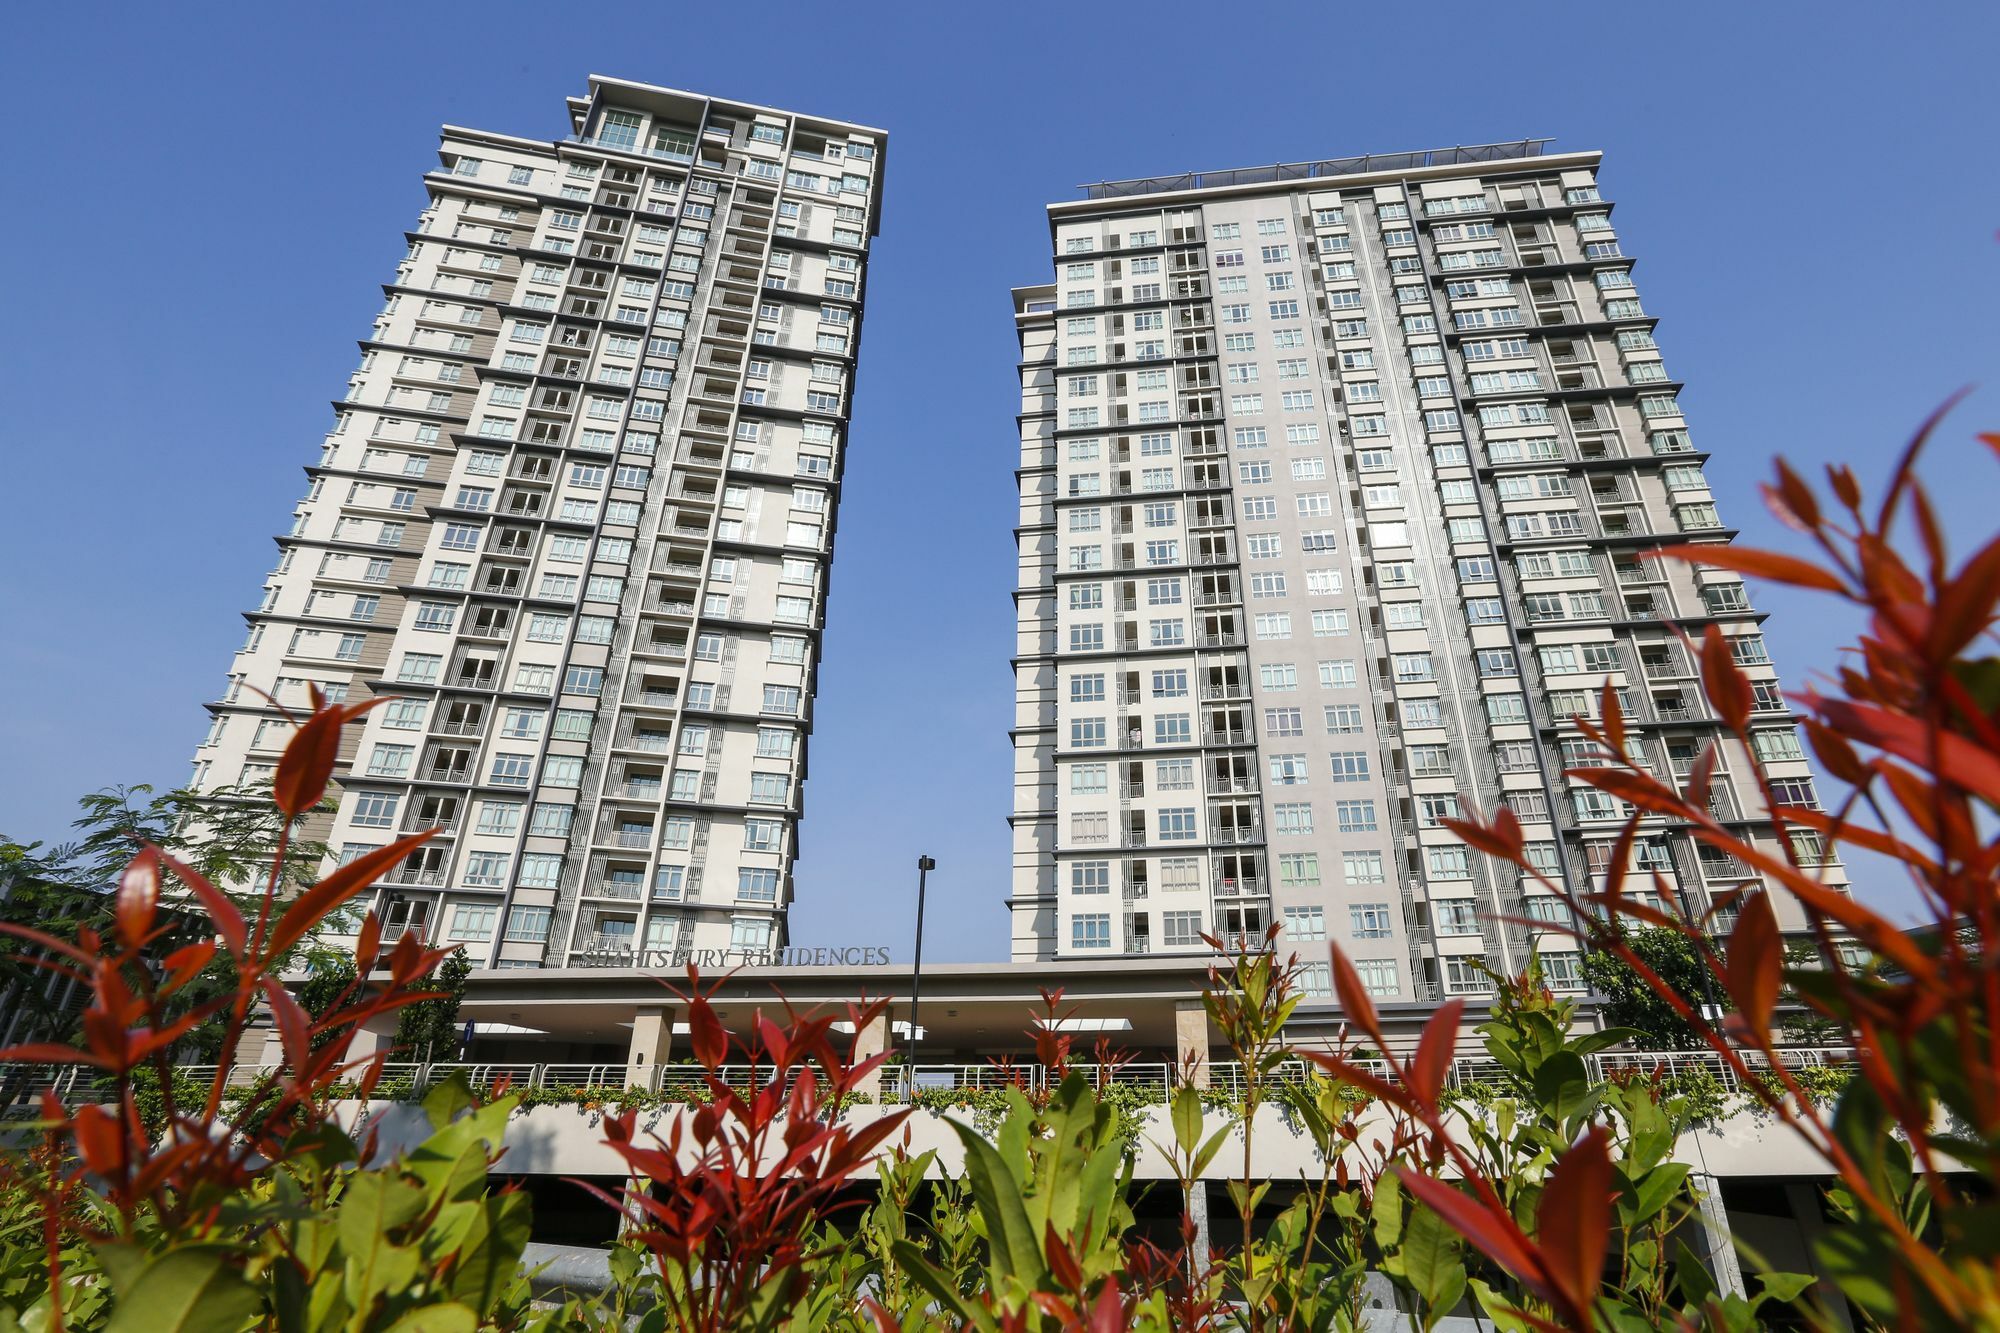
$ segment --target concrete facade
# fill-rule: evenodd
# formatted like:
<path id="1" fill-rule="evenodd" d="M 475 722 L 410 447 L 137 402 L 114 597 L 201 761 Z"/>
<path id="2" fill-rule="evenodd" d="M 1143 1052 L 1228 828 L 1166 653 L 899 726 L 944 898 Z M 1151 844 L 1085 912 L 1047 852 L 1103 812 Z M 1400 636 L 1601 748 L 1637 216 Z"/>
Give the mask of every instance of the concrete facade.
<path id="1" fill-rule="evenodd" d="M 674 958 L 691 950 L 759 952 L 783 947 L 869 250 L 878 228 L 885 135 L 865 126 L 594 76 L 554 141 L 447 126 L 419 215 L 309 477 L 195 763 L 194 785 L 208 790 L 267 782 L 291 728 L 267 697 L 298 710 L 312 687 L 347 702 L 388 698 L 348 735 L 337 776 L 338 811 L 313 827 L 343 861 L 433 825 L 442 834 L 387 876 L 370 900 L 391 932 L 414 928 L 494 969 Z"/>
<path id="2" fill-rule="evenodd" d="M 1543 870 L 1578 893 L 1601 887 L 1626 807 L 1561 776 L 1594 753 L 1571 719 L 1596 715 L 1607 678 L 1654 773 L 1684 779 L 1718 728 L 1678 633 L 1719 625 L 1756 686 L 1756 752 L 1725 739 L 1710 801 L 1722 819 L 1774 851 L 1784 846 L 1755 779 L 1760 766 L 1784 803 L 1817 804 L 1811 774 L 1740 577 L 1647 558 L 1654 547 L 1728 539 L 1687 424 L 1589 152 L 1555 154 L 1533 141 L 1105 184 L 1048 209 L 1056 281 L 1014 292 L 1022 383 L 1013 914 L 1017 960 L 1207 952 L 1202 935 L 1253 940 L 1275 922 L 1304 957 L 1338 940 L 1384 1002 L 1481 995 L 1538 950 L 1553 988 L 1582 991 L 1575 941 L 1531 923 L 1568 924 L 1562 900 L 1464 847 L 1441 820 L 1511 805 Z M 1751 875 L 1660 820 L 1649 820 L 1633 852 L 1634 888 L 1697 914 Z M 1315 1003 L 1332 1002 L 1324 963 L 1304 974 Z M 1816 835 L 1793 831 L 1790 844 L 1808 864 L 1820 859 Z M 1782 901 L 1781 922 L 1803 928 L 1796 903 Z"/>

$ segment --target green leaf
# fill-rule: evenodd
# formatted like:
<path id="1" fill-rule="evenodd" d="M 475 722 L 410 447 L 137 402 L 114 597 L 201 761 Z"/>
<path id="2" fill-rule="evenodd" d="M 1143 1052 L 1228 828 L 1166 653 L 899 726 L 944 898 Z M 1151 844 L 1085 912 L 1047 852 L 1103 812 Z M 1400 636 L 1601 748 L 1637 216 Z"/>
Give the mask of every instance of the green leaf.
<path id="1" fill-rule="evenodd" d="M 531 1230 L 531 1200 L 525 1193 L 486 1196 L 475 1203 L 455 1206 L 468 1208 L 474 1221 L 457 1247 L 457 1264 L 445 1288 L 451 1296 L 483 1314 L 492 1310 L 512 1280 Z"/>
<path id="2" fill-rule="evenodd" d="M 1470 1285 L 1480 1307 L 1493 1322 L 1498 1333 L 1533 1333 L 1534 1328 L 1509 1299 L 1489 1286 L 1482 1280 L 1474 1279 Z"/>
<path id="3" fill-rule="evenodd" d="M 388 1328 L 385 1333 L 477 1333 L 481 1320 L 475 1312 L 460 1304 L 447 1303 L 427 1306 L 409 1311 Z"/>
<path id="4" fill-rule="evenodd" d="M 1197 1176 L 1202 1175 L 1213 1161 L 1230 1136 L 1233 1126 L 1226 1123 L 1215 1131 L 1201 1147 L 1194 1159 L 1194 1169 Z"/>
<path id="5" fill-rule="evenodd" d="M 1183 1153 L 1192 1153 L 1199 1142 L 1203 1119 L 1199 1091 L 1190 1083 L 1182 1085 L 1175 1093 L 1171 1114 L 1176 1143 Z"/>
<path id="6" fill-rule="evenodd" d="M 961 1326 L 969 1324 L 982 1330 L 993 1330 L 998 1327 L 993 1313 L 982 1304 L 972 1304 L 933 1266 L 920 1247 L 906 1240 L 894 1242 L 892 1251 L 902 1271 L 946 1310 L 957 1316 Z"/>
<path id="7" fill-rule="evenodd" d="M 1395 1248 L 1400 1241 L 1404 1218 L 1404 1200 L 1397 1177 L 1393 1172 L 1380 1177 L 1375 1188 L 1373 1208 L 1374 1234 L 1377 1245 L 1386 1251 Z"/>
<path id="8" fill-rule="evenodd" d="M 955 1120 L 948 1120 L 965 1148 L 967 1178 L 976 1205 L 987 1226 L 995 1277 L 1036 1274 L 1041 1269 L 1041 1248 L 1028 1217 L 1020 1187 L 997 1150 L 978 1131 Z"/>
<path id="9" fill-rule="evenodd" d="M 349 1259 L 363 1263 L 378 1246 L 387 1244 L 387 1233 L 404 1225 L 416 1217 L 423 1208 L 424 1198 L 422 1191 L 399 1178 L 378 1172 L 358 1172 L 346 1182 L 338 1211 L 337 1226 L 340 1243 Z"/>
<path id="10" fill-rule="evenodd" d="M 228 1252 L 220 1247 L 194 1246 L 160 1254 L 139 1271 L 137 1278 L 119 1294 L 105 1327 L 106 1333 L 236 1333 L 263 1311 L 258 1293 L 228 1265 Z"/>
<path id="11" fill-rule="evenodd" d="M 1583 1059 L 1572 1051 L 1560 1050 L 1551 1054 L 1535 1072 L 1533 1083 L 1537 1100 L 1567 1126 L 1593 1110 L 1600 1099 L 1600 1094 L 1592 1086 Z"/>
<path id="12" fill-rule="evenodd" d="M 463 1071 L 458 1071 L 442 1082 L 432 1085 L 422 1100 L 422 1106 L 434 1130 L 443 1130 L 459 1113 L 473 1107 L 474 1099 Z"/>
<path id="13" fill-rule="evenodd" d="M 1789 1305 L 1814 1284 L 1815 1279 L 1812 1275 L 1795 1273 L 1759 1273 L 1757 1277 L 1760 1285 L 1757 1297 L 1758 1304 L 1768 1300 Z"/>
<path id="14" fill-rule="evenodd" d="M 1716 1291 L 1713 1280 L 1706 1263 L 1683 1241 L 1676 1244 L 1673 1263 L 1677 1283 L 1686 1302 L 1691 1305 L 1705 1304 Z"/>
<path id="15" fill-rule="evenodd" d="M 1627 1027 L 1611 1027 L 1592 1033 L 1583 1034 L 1569 1040 L 1566 1044 L 1568 1050 L 1580 1056 L 1588 1056 L 1630 1042 L 1634 1042 L 1646 1035 L 1638 1029 Z"/>
<path id="16" fill-rule="evenodd" d="M 1450 1312 L 1464 1295 L 1466 1288 L 1466 1275 L 1458 1233 L 1432 1209 L 1420 1206 L 1411 1212 L 1401 1245 L 1403 1277 L 1423 1301 L 1432 1322 Z"/>
<path id="17" fill-rule="evenodd" d="M 1652 1218 L 1667 1206 L 1682 1190 L 1691 1169 L 1689 1165 L 1678 1163 L 1665 1163 L 1643 1173 L 1631 1183 L 1633 1197 L 1629 1204 L 1631 1215 L 1628 1224 L 1645 1221 Z"/>

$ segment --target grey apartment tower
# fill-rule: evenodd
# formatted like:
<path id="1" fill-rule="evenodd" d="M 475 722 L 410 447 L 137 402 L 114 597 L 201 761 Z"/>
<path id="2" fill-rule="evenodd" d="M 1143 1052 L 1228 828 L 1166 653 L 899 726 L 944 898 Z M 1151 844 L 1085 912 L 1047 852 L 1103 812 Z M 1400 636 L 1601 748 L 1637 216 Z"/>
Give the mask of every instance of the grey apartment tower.
<path id="1" fill-rule="evenodd" d="M 886 136 L 866 126 L 595 76 L 554 141 L 447 126 L 427 196 L 321 448 L 195 764 L 195 785 L 209 789 L 267 780 L 291 727 L 259 691 L 296 710 L 313 687 L 348 702 L 387 696 L 349 735 L 337 774 L 338 810 L 313 828 L 346 860 L 419 828 L 443 830 L 358 903 L 492 968 L 670 962 L 692 949 L 763 953 L 785 945 L 800 800 L 871 240 L 877 232 Z"/>
<path id="2" fill-rule="evenodd" d="M 1559 153 L 1533 141 L 1106 183 L 1048 209 L 1055 281 L 1016 290 L 1021 416 L 1013 937 L 1020 960 L 1206 951 L 1203 935 L 1258 938 L 1270 924 L 1307 960 L 1337 939 L 1375 995 L 1412 1002 L 1487 991 L 1486 969 L 1517 972 L 1537 949 L 1553 988 L 1582 990 L 1576 943 L 1534 924 L 1567 922 L 1563 902 L 1471 852 L 1440 821 L 1507 803 L 1524 824 L 1537 865 L 1577 890 L 1602 882 L 1626 808 L 1561 776 L 1593 752 L 1570 719 L 1596 714 L 1607 677 L 1654 772 L 1684 776 L 1718 730 L 1676 628 L 1720 627 L 1757 688 L 1754 745 L 1725 744 L 1712 798 L 1718 814 L 1765 842 L 1775 838 L 1751 766 L 1765 769 L 1780 802 L 1815 803 L 1814 784 L 1741 579 L 1731 573 L 1644 558 L 1663 543 L 1730 540 L 1619 234 L 1593 152 Z M 1642 891 L 1654 882 L 1697 913 L 1749 875 L 1673 827 L 1650 819 L 1631 853 Z M 1823 859 L 1814 834 L 1791 832 L 1804 865 Z M 1326 962 L 1305 971 L 1308 993 L 1329 994 Z M 1804 925 L 1787 898 L 1780 923 Z"/>

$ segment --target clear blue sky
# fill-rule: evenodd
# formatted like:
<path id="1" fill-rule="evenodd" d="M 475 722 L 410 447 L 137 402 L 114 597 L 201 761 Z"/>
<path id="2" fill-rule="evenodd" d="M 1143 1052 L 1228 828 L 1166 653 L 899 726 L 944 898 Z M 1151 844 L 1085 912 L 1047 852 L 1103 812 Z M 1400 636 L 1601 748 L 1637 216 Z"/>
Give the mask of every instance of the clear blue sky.
<path id="1" fill-rule="evenodd" d="M 947 960 L 1004 957 L 1009 844 L 1015 377 L 1008 288 L 1049 274 L 1042 206 L 1089 180 L 1535 136 L 1608 153 L 1602 179 L 1664 346 L 1728 518 L 1756 542 L 1783 539 L 1753 494 L 1778 449 L 1804 464 L 1847 458 L 1872 479 L 1931 406 L 2000 363 L 2000 202 L 1990 73 L 2000 7 L 1967 5 L 1428 6 L 1406 14 L 1389 5 L 507 5 L 22 6 L 0 54 L 9 275 L 0 334 L 5 515 L 0 524 L 0 831 L 22 838 L 60 837 L 79 793 L 112 782 L 181 783 L 283 525 L 416 212 L 443 121 L 544 138 L 565 133 L 562 100 L 595 71 L 867 122 L 890 131 L 883 233 L 875 254 L 804 825 L 795 939 L 805 944 L 904 942 L 917 852 L 935 854 L 929 955 Z M 1977 394 L 1939 449 L 1949 511 L 1967 536 L 1993 527 L 1994 469 L 1968 444 L 1974 428 L 2000 426 L 2000 393 Z M 1790 683 L 1830 661 L 1848 626 L 1776 594 L 1768 636 Z"/>

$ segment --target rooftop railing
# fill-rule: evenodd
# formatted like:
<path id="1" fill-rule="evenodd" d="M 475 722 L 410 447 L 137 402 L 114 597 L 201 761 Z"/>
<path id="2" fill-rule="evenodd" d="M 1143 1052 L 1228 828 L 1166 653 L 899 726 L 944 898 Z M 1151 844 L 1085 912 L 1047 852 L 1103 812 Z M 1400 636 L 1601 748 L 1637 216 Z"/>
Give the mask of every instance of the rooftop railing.
<path id="1" fill-rule="evenodd" d="M 1358 156 L 1324 160 L 1101 182 L 1082 186 L 1086 200 L 1102 200 L 1150 194 L 1292 181 L 1384 171 L 1404 171 L 1454 164 L 1491 162 L 1541 156 L 1552 138 L 1532 138 L 1509 142 Z"/>

